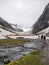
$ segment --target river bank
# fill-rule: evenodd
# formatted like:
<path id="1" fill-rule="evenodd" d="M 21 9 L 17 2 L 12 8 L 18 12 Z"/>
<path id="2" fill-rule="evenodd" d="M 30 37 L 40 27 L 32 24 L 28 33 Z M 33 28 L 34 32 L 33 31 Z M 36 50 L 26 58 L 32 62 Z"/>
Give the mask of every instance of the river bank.
<path id="1" fill-rule="evenodd" d="M 39 54 L 43 51 L 41 50 L 36 50 L 38 51 L 34 51 L 29 54 L 26 55 L 20 58 L 19 60 L 11 62 L 8 64 L 5 65 L 43 65 L 41 61 L 40 63 L 40 59 Z"/>
<path id="2" fill-rule="evenodd" d="M 32 51 L 30 53 L 27 53 L 27 55 L 25 54 L 25 56 L 22 56 L 20 59 L 11 62 L 9 64 L 6 65 L 27 65 L 28 64 L 28 65 L 49 65 L 49 40 L 46 40 L 44 41 L 44 40 L 41 40 L 39 41 L 39 40 L 38 41 L 36 40 L 36 42 L 32 42 L 33 43 L 34 43 L 32 47 L 31 42 L 30 42 L 30 46 L 29 43 L 27 44 L 26 45 L 24 44 L 25 47 L 30 48 L 33 47 L 36 48 L 36 52 L 35 49 L 34 50 L 32 49 Z M 34 44 L 36 45 L 35 47 Z M 44 44 L 43 46 L 42 44 Z M 36 44 L 37 44 L 37 45 Z M 29 45 L 29 46 L 28 45 Z M 38 46 L 39 45 L 39 46 Z M 42 45 L 42 46 L 41 45 Z M 41 47 L 40 46 L 41 46 Z M 24 51 L 24 50 L 23 50 Z M 25 52 L 26 52 L 26 51 Z M 41 52 L 40 51 L 41 51 Z"/>
<path id="3" fill-rule="evenodd" d="M 46 46 L 44 47 L 43 51 L 40 55 L 40 60 L 43 64 L 44 65 L 49 65 L 49 40 L 45 42 Z"/>
<path id="4" fill-rule="evenodd" d="M 28 42 L 28 40 L 24 39 L 0 39 L 0 48 L 4 48 L 13 47 L 17 46 L 22 45 L 26 42 Z"/>
<path id="5" fill-rule="evenodd" d="M 39 43 L 39 41 L 43 43 L 44 43 L 43 40 L 37 39 L 0 39 L 0 49 L 9 48 L 17 47 L 18 46 L 22 46 L 27 42 L 32 42 L 37 43 L 35 42 Z"/>
<path id="6" fill-rule="evenodd" d="M 11 62 L 16 60 L 20 60 L 19 59 L 27 54 L 29 54 L 34 51 L 37 50 L 42 50 L 44 48 L 45 44 L 43 41 L 44 40 L 31 40 L 33 41 L 23 43 L 23 45 L 14 46 L 13 48 L 13 46 L 4 48 L 0 48 L 0 56 L 1 56 L 5 57 L 2 59 L 6 60 L 9 59 Z M 6 56 L 7 58 L 5 58 Z"/>

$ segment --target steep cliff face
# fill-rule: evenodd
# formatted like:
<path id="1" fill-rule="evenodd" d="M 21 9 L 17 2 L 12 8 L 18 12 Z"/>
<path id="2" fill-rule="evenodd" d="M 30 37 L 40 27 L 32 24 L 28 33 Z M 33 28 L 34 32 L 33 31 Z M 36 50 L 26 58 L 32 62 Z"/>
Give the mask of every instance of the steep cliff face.
<path id="1" fill-rule="evenodd" d="M 49 25 L 49 3 L 45 8 L 42 14 L 33 26 L 33 32 L 34 34 L 48 27 Z"/>
<path id="2" fill-rule="evenodd" d="M 0 25 L 4 27 L 4 28 L 13 29 L 9 23 L 2 18 L 0 16 Z"/>

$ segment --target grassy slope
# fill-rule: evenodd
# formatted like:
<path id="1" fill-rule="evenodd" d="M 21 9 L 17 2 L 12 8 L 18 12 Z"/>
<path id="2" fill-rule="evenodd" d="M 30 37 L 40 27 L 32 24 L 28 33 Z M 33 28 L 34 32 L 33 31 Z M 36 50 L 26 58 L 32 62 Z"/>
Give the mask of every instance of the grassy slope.
<path id="1" fill-rule="evenodd" d="M 0 42 L 0 46 L 4 46 L 15 45 L 21 45 L 25 43 L 26 42 L 28 41 L 24 39 L 19 40 L 21 39 L 1 39 Z"/>
<path id="2" fill-rule="evenodd" d="M 6 65 L 42 65 L 42 64 L 39 59 L 39 54 L 42 52 L 38 50 L 39 51 L 35 51 L 23 57 L 17 61 L 12 62 Z"/>

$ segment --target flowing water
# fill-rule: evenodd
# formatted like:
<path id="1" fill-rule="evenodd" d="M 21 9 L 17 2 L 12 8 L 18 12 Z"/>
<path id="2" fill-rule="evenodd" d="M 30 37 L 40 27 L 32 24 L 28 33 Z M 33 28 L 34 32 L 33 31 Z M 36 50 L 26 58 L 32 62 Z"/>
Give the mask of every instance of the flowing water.
<path id="1" fill-rule="evenodd" d="M 0 57 L 0 62 L 3 61 L 3 59 L 7 58 L 5 59 L 10 59 L 10 61 L 18 60 L 19 59 L 23 56 L 32 52 L 33 51 L 40 49 L 44 49 L 43 48 L 45 44 L 44 45 L 43 41 L 33 41 L 31 42 L 27 42 L 23 45 L 15 47 L 10 48 L 6 48 L 2 49 L 4 48 L 0 49 L 0 56 L 4 56 L 1 58 L 3 58 L 2 60 Z M 6 58 L 6 56 L 7 56 L 7 57 Z"/>

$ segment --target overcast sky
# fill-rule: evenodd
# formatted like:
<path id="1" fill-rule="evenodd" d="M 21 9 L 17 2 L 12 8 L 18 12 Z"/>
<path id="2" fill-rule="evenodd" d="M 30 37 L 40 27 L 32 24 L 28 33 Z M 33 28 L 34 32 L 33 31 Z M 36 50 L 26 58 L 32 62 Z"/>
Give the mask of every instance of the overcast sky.
<path id="1" fill-rule="evenodd" d="M 49 2 L 49 0 L 0 0 L 0 17 L 4 18 L 4 19 L 10 23 L 12 23 L 22 25 L 27 27 L 31 27 L 36 21 L 42 13 L 45 7 Z"/>

